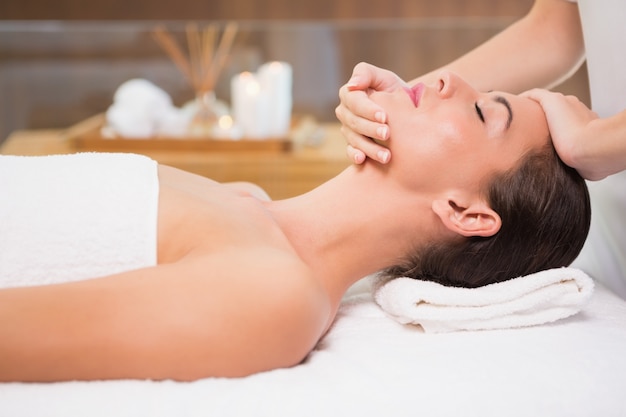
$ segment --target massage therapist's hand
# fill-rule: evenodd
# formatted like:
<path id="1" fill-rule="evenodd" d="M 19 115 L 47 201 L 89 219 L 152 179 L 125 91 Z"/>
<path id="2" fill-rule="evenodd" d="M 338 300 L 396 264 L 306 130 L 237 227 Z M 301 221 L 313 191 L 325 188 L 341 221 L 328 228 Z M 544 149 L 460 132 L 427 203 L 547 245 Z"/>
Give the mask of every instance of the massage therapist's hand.
<path id="1" fill-rule="evenodd" d="M 389 150 L 376 143 L 373 139 L 384 141 L 388 139 L 389 130 L 386 124 L 387 116 L 383 109 L 368 98 L 369 92 L 373 90 L 378 91 L 392 91 L 407 84 L 393 72 L 365 63 L 360 63 L 355 66 L 350 80 L 339 90 L 340 103 L 335 111 L 337 117 L 342 124 L 341 130 L 348 143 L 348 156 L 357 164 L 364 162 L 367 156 L 382 163 L 387 163 L 391 156 Z"/>
<path id="2" fill-rule="evenodd" d="M 545 113 L 555 149 L 564 163 L 574 168 L 585 178 L 589 180 L 600 180 L 611 173 L 603 170 L 605 164 L 599 163 L 595 159 L 593 154 L 599 138 L 599 133 L 597 129 L 598 115 L 590 109 L 575 96 L 566 96 L 562 94 L 541 89 L 533 89 L 522 94 L 538 102 L 542 107 Z"/>

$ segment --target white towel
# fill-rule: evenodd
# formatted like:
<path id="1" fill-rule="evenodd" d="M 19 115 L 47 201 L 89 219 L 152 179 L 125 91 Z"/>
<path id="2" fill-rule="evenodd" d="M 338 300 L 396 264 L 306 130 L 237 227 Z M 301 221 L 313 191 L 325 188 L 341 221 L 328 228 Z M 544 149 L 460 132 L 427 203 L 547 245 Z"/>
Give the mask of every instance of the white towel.
<path id="1" fill-rule="evenodd" d="M 144 156 L 128 154 L 81 153 L 79 154 L 29 157 L 21 156 L 0 156 L 0 287 L 46 284 L 85 279 L 156 264 L 156 235 L 158 200 L 158 182 L 156 162 Z"/>
<path id="2" fill-rule="evenodd" d="M 373 286 L 375 300 L 384 311 L 401 323 L 421 325 L 425 332 L 446 332 L 460 330 L 479 330 L 523 327 L 552 322 L 576 314 L 592 296 L 594 285 L 592 279 L 581 270 L 569 267 L 552 269 L 505 281 L 476 288 L 447 287 L 434 282 L 417 280 L 404 277 L 392 279 L 378 279 Z"/>

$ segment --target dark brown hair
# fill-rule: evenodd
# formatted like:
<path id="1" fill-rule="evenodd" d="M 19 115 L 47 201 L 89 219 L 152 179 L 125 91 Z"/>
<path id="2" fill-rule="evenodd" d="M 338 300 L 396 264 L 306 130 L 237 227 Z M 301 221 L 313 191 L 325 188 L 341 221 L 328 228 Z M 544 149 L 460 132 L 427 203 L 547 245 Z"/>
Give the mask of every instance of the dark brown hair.
<path id="1" fill-rule="evenodd" d="M 501 216 L 502 227 L 494 236 L 464 238 L 460 241 L 434 244 L 420 250 L 398 265 L 388 269 L 382 274 L 391 277 L 405 276 L 417 279 L 434 281 L 447 286 L 476 287 L 506 280 L 547 269 L 569 265 L 579 254 L 589 231 L 591 212 L 588 189 L 584 180 L 575 170 L 565 165 L 557 155 L 552 145 L 548 144 L 545 148 L 530 152 L 522 157 L 516 168 L 495 175 L 484 189 L 489 206 Z"/>

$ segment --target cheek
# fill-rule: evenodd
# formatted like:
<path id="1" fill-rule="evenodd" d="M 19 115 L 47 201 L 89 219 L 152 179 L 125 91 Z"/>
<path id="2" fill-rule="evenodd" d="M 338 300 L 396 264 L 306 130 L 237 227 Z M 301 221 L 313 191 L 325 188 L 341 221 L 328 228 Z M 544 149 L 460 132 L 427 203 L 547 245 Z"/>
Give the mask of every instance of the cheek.
<path id="1" fill-rule="evenodd" d="M 422 159 L 439 162 L 449 160 L 456 160 L 466 154 L 470 149 L 469 142 L 465 140 L 458 127 L 451 123 L 446 121 L 440 122 L 432 122 L 424 121 L 421 123 L 413 123 L 411 127 L 407 127 L 412 133 L 410 140 L 404 145 L 407 150 Z"/>
<path id="2" fill-rule="evenodd" d="M 407 185 L 424 190 L 437 191 L 450 185 L 459 183 L 467 178 L 466 172 L 468 167 L 467 160 L 467 151 L 465 143 L 459 135 L 457 130 L 452 125 L 445 123 L 434 124 L 430 123 L 411 123 L 395 127 L 402 130 L 402 135 L 393 136 L 389 144 L 392 151 L 392 160 L 401 171 L 403 180 L 408 181 Z"/>
<path id="3" fill-rule="evenodd" d="M 471 156 L 472 152 L 481 151 L 476 143 L 476 132 L 472 132 L 472 126 L 468 126 L 458 117 L 451 116 L 449 112 L 442 113 L 433 108 L 425 112 L 413 111 L 400 111 L 390 116 L 389 124 L 391 132 L 391 137 L 388 144 L 392 152 L 392 158 L 396 160 L 402 159 L 409 163 L 427 165 L 433 169 L 441 168 L 450 164 L 457 164 Z"/>

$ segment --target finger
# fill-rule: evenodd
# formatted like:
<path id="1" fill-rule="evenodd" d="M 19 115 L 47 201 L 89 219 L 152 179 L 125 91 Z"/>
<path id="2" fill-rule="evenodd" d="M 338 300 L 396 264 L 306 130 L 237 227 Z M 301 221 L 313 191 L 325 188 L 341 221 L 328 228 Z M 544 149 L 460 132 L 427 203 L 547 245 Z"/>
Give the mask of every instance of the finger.
<path id="1" fill-rule="evenodd" d="M 375 67 L 370 64 L 363 62 L 359 62 L 353 69 L 351 77 L 346 85 L 350 89 L 365 89 L 371 86 L 372 82 L 375 77 Z"/>
<path id="2" fill-rule="evenodd" d="M 371 83 L 366 77 L 360 76 L 354 73 L 344 86 L 348 91 L 363 90 L 367 89 Z"/>
<path id="3" fill-rule="evenodd" d="M 404 83 L 396 74 L 390 71 L 365 62 L 361 62 L 355 66 L 351 80 L 348 84 L 356 86 L 361 89 L 367 88 L 371 88 L 378 91 L 384 91 L 389 87 L 397 85 L 399 83 Z"/>
<path id="4" fill-rule="evenodd" d="M 335 114 L 341 123 L 360 133 L 360 134 L 376 138 L 382 140 L 387 140 L 389 131 L 385 123 L 387 122 L 387 115 L 383 108 L 374 102 L 362 91 L 354 91 L 343 95 L 339 104 L 335 109 Z"/>
<path id="5" fill-rule="evenodd" d="M 341 103 L 335 110 L 335 114 L 344 127 L 355 132 L 360 135 L 371 137 L 380 140 L 387 140 L 389 136 L 389 127 L 385 124 L 374 121 L 367 115 L 373 113 L 373 119 L 386 120 L 386 115 L 378 109 L 376 104 L 367 99 L 366 102 L 353 104 L 356 109 L 350 109 Z"/>
<path id="6" fill-rule="evenodd" d="M 343 89 L 346 92 L 358 90 L 365 90 L 370 87 L 372 83 L 373 73 L 369 68 L 368 64 L 363 63 L 359 63 L 354 67 L 353 72 L 349 80 L 341 87 L 340 92 L 340 97 Z"/>
<path id="7" fill-rule="evenodd" d="M 365 161 L 366 157 L 366 155 L 361 151 L 355 148 L 350 145 L 347 145 L 347 153 L 349 158 L 356 164 L 361 164 Z"/>
<path id="8" fill-rule="evenodd" d="M 378 144 L 368 137 L 366 137 L 344 127 L 342 127 L 342 132 L 348 143 L 348 147 L 361 152 L 366 156 L 381 163 L 385 164 L 390 161 L 391 155 L 390 150 Z M 349 150 L 349 154 L 354 158 L 354 154 Z"/>
<path id="9" fill-rule="evenodd" d="M 545 91 L 542 89 L 534 88 L 525 91 L 520 94 L 520 96 L 525 97 L 529 97 L 529 98 L 538 94 L 540 94 L 541 91 Z"/>
<path id="10" fill-rule="evenodd" d="M 544 90 L 536 90 L 531 92 L 526 96 L 536 101 L 542 106 L 551 124 L 557 123 L 561 124 L 564 123 L 572 117 L 587 117 L 591 116 L 595 118 L 594 114 L 580 98 L 574 95 L 565 95 L 559 92 L 547 92 Z M 561 121 L 553 120 L 558 116 Z"/>
<path id="11" fill-rule="evenodd" d="M 526 97 L 540 103 L 544 102 L 547 100 L 557 98 L 561 98 L 563 95 L 557 92 L 553 92 L 543 89 L 531 89 L 521 94 L 522 97 Z"/>
<path id="12" fill-rule="evenodd" d="M 350 113 L 344 117 L 343 126 L 346 130 L 354 132 L 354 134 L 346 137 L 349 143 L 358 148 L 360 148 L 361 138 L 367 138 L 368 142 L 373 138 L 382 141 L 386 141 L 389 137 L 389 127 L 384 124 L 380 124 L 354 115 Z M 352 138 L 356 138 L 356 143 L 352 141 Z"/>

